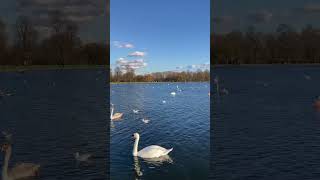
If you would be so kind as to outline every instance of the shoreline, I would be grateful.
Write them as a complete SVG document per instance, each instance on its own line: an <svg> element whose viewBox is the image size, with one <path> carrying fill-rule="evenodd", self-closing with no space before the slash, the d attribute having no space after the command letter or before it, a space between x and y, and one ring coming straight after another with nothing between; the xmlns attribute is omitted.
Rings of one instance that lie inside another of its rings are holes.
<svg viewBox="0 0 320 180"><path fill-rule="evenodd" d="M58 65L32 65L28 66L0 66L0 72L18 72L25 71L44 70L57 70L74 69L95 69L108 68L108 65L66 65L62 66Z"/></svg>
<svg viewBox="0 0 320 180"><path fill-rule="evenodd" d="M113 85L122 84L155 84L170 83L210 83L210 81L195 81L179 82L168 82L162 81L164 82L110 82L110 84L115 84Z"/></svg>

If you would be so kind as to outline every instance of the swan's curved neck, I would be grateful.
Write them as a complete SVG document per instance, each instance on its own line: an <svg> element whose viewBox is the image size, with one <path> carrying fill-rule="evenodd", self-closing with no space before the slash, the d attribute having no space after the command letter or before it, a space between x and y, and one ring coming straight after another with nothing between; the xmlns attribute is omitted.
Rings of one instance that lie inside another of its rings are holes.
<svg viewBox="0 0 320 180"><path fill-rule="evenodd" d="M110 119L112 119L113 115L114 108L111 108Z"/></svg>
<svg viewBox="0 0 320 180"><path fill-rule="evenodd" d="M139 137L135 139L135 142L133 148L133 156L137 156L138 154L138 149Z"/></svg>
<svg viewBox="0 0 320 180"><path fill-rule="evenodd" d="M3 163L2 174L2 179L4 180L8 179L8 173L7 175L8 171L8 166L9 160L11 156L11 151L12 153L11 147L8 147L8 148L5 153L4 164Z"/></svg>

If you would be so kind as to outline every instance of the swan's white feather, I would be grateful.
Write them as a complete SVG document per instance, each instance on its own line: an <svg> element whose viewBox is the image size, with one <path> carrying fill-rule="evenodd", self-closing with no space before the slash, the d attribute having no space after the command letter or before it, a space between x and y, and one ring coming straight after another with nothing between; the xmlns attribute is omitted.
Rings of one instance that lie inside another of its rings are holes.
<svg viewBox="0 0 320 180"><path fill-rule="evenodd" d="M75 156L76 160L81 161L88 161L90 157L91 159L92 155L90 154L80 154L82 155L79 154Z"/></svg>
<svg viewBox="0 0 320 180"><path fill-rule="evenodd" d="M172 149L166 149L160 146L156 145L150 145L152 146L148 146L142 149L138 152L138 156L142 158L155 158L166 155L174 149L170 148Z"/></svg>

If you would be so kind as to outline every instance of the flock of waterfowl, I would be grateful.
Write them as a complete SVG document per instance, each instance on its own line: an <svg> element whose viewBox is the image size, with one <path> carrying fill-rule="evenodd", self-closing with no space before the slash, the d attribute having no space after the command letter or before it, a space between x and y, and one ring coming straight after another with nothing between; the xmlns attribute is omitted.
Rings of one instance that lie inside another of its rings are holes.
<svg viewBox="0 0 320 180"><path fill-rule="evenodd" d="M141 176L142 174L139 163L138 162L138 158L142 158L143 160L149 164L155 165L160 163L161 164L165 162L172 162L172 160L169 155L173 150L173 148L165 148L158 145L152 145L139 149L139 143L141 136L139 133L135 132L132 136L133 140L134 140L132 152L132 156L133 156L136 175ZM111 103L110 110L110 118L111 125L112 127L114 121L115 122L122 120L125 115L124 113L115 111L115 105ZM175 85L174 90L172 91L167 92L168 94L166 96L171 98L167 99L163 99L159 102L162 103L165 107L165 105L169 99L174 98L175 98L181 94L182 94L183 90L178 86L180 85ZM152 119L147 118L143 115L144 111L142 109L132 108L134 109L130 110L134 115L134 117L141 117L144 124L148 124ZM154 89L157 87L150 85L150 88ZM198 89L198 87L192 87L189 89ZM112 93L115 93L115 91L111 90ZM172 85L173 84L168 84L168 86ZM206 84L205 87L209 87ZM210 97L210 92L208 94ZM140 118L136 118L139 119L140 121Z"/></svg>
<svg viewBox="0 0 320 180"><path fill-rule="evenodd" d="M134 133L132 137L133 137L134 141L132 153L133 158L139 157L144 159L150 162L150 161L154 161L156 162L162 159L167 160L171 158L167 156L172 150L173 152L173 148L169 148L169 149L156 145L151 145L144 148L140 150L139 151L138 146L140 138L140 134L138 133ZM114 104L111 104L111 108L110 117L111 122L120 120L123 116L123 113L114 113ZM173 97L177 96L179 92L182 92L182 89L177 85L175 91L170 92L170 95ZM144 117L143 119L142 117L142 121L146 124L150 122L150 119ZM141 111L137 109L133 109L132 111L134 114L138 114L142 112ZM140 170L137 170L137 175L141 174ZM162 100L162 103L165 104L167 100ZM137 160L138 159L134 160L137 161Z"/></svg>
<svg viewBox="0 0 320 180"><path fill-rule="evenodd" d="M151 145L144 148L139 151L138 150L138 145L140 138L140 137L139 133L135 133L134 132L133 137L135 140L133 147L132 155L135 157L139 157L148 159L153 158L158 158L162 156L165 156L170 153L173 149L174 148L167 149L157 145ZM111 103L110 120L112 121L110 122L119 120L123 117L123 113L118 113L120 112L114 113L114 104ZM174 91L170 92L171 96L175 96L177 95L176 91L180 92L182 91L177 84L177 89ZM146 124L150 122L150 119L144 117L143 119L142 117L142 122L144 122ZM134 109L132 110L134 114L137 114L141 111L137 109ZM164 104L167 102L164 100L162 100L162 103Z"/></svg>

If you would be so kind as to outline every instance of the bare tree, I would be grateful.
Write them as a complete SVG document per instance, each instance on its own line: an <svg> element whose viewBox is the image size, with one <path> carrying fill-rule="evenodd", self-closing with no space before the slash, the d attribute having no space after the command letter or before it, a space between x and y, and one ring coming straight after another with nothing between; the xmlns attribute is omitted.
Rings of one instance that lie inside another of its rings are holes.
<svg viewBox="0 0 320 180"><path fill-rule="evenodd" d="M16 35L17 33L16 40L16 44L19 50L20 49L22 52L23 64L25 65L32 64L33 53L32 50L36 47L38 39L38 33L27 16L21 16L17 18L16 25Z"/></svg>
<svg viewBox="0 0 320 180"><path fill-rule="evenodd" d="M53 47L56 60L57 64L64 66L64 64L70 64L75 63L71 60L73 60L73 56L75 49L75 48L79 48L81 46L81 42L79 37L78 36L78 25L75 23L67 19L62 12L58 11L56 11L50 14L50 24L52 30L52 34L47 42L52 44L51 47Z"/></svg>
<svg viewBox="0 0 320 180"><path fill-rule="evenodd" d="M0 64L5 64L7 60L6 56L7 52L7 38L6 25L0 18Z"/></svg>
<svg viewBox="0 0 320 180"><path fill-rule="evenodd" d="M0 50L1 52L6 48L7 44L7 34L6 29L6 25L0 18Z"/></svg>

